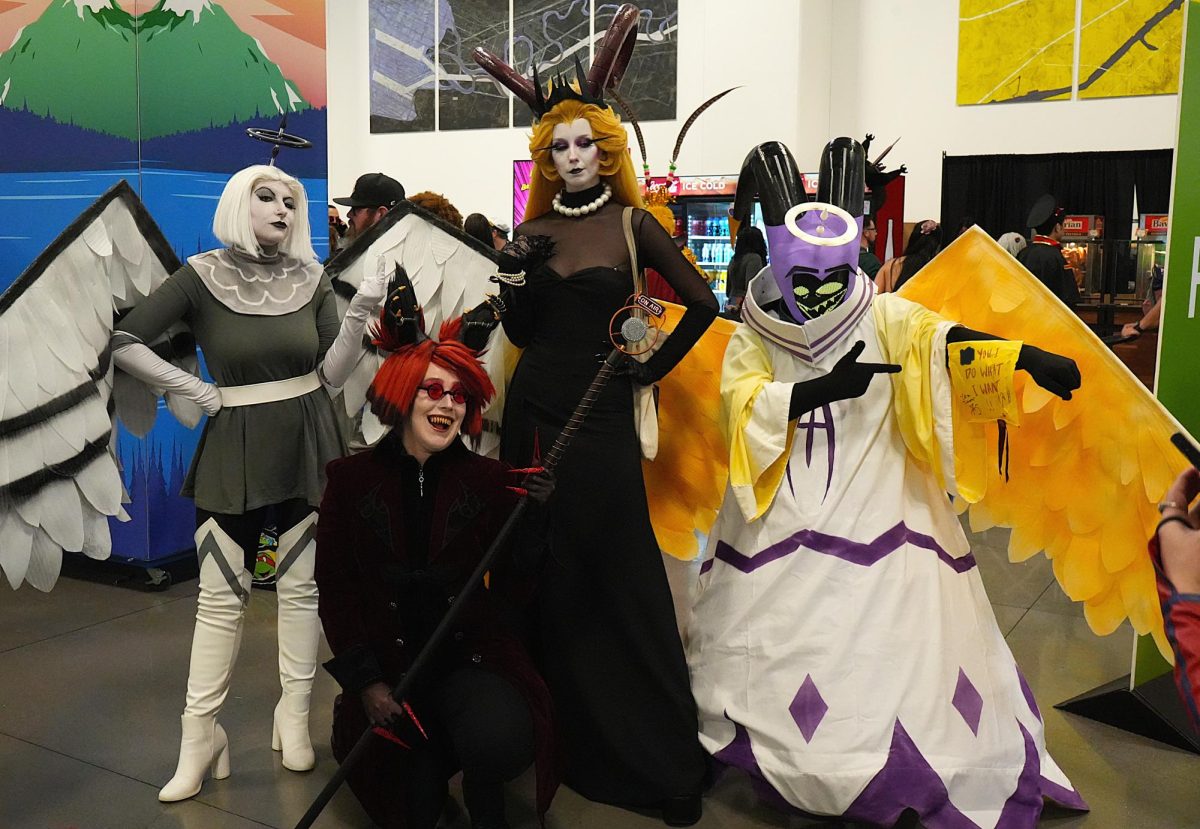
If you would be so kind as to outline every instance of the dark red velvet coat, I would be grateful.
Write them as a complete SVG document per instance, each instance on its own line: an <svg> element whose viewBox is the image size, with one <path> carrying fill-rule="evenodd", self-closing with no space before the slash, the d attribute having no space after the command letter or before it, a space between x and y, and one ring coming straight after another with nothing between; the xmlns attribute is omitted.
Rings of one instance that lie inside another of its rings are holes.
<svg viewBox="0 0 1200 829"><path fill-rule="evenodd" d="M512 511L517 497L504 487L512 481L502 464L475 454L458 442L427 461L426 477L436 477L436 491L429 520L427 561L415 561L408 539L418 535L405 516L403 481L408 475L410 488L417 475L416 461L405 453L399 439L389 436L377 448L329 463L328 480L318 522L316 576L320 594L319 613L334 658L324 665L345 691L334 705L333 750L340 763L369 724L358 693L375 680L396 685ZM433 677L462 666L489 670L511 682L529 704L534 726L538 810L543 816L557 787L558 773L549 694L517 634L518 605L531 593L528 582L535 567L520 568L513 555L537 559L537 521L525 521L491 570L487 589L478 588L428 670ZM402 778L396 763L403 748L375 737L372 751L348 780L369 814L382 826L401 826ZM410 699L421 717L421 680Z"/></svg>
<svg viewBox="0 0 1200 829"><path fill-rule="evenodd" d="M1167 636L1174 652L1175 661L1174 676L1180 696L1194 729L1200 734L1200 594L1180 594L1167 578L1163 569L1157 537L1151 537L1149 544L1149 551L1155 568L1158 592Z"/></svg>

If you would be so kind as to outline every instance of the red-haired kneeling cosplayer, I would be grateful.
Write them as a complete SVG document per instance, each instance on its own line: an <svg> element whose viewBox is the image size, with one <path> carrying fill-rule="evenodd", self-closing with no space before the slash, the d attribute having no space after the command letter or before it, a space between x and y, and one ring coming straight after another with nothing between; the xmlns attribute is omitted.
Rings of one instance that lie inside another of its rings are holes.
<svg viewBox="0 0 1200 829"><path fill-rule="evenodd" d="M505 827L503 786L536 762L538 810L544 815L556 788L550 702L546 688L518 638L513 620L539 553L539 507L554 489L548 472L532 476L525 484L535 502L491 571L486 589L478 589L404 706L388 693L408 668L516 505L512 474L503 464L475 454L461 441L461 433L477 438L482 428L481 412L495 393L473 350L457 340L459 320L443 325L440 342L425 338L417 320L405 317L389 325L387 311L375 343L391 353L367 392L373 412L393 429L375 449L330 463L317 540L316 578L320 589L320 615L334 658L324 665L343 688L334 710L333 748L340 763L369 726L390 738L374 740L369 754L347 779L373 821L384 827L434 828L446 802L448 778L462 769L464 799L474 827Z"/></svg>

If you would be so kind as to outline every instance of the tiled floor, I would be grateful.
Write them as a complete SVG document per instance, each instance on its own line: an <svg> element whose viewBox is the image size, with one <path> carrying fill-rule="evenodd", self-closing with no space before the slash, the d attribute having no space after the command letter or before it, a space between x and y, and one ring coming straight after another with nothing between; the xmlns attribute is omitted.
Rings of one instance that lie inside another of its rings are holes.
<svg viewBox="0 0 1200 829"><path fill-rule="evenodd" d="M26 588L0 592L0 829L180 829L242 829L293 826L335 768L326 739L317 739L318 767L300 775L284 770L269 746L271 714L278 691L275 664L273 593L255 593L231 694L221 719L231 737L233 775L225 781L207 782L198 798L180 804L160 805L155 794L174 768L196 586L193 580L157 594L65 577L49 596ZM1041 704L1052 754L1093 808L1088 815L1048 810L1043 826L1097 829L1200 827L1200 758L1052 708L1053 704L1127 673L1130 660L1130 634L1124 630L1102 640L1089 633L1079 611L1052 584L1048 563L1039 558L1018 566L1006 562L1004 532L993 530L973 537L974 548L1000 623ZM818 826L809 820L785 816L758 801L745 779L727 774L706 799L702 829ZM592 804L563 788L547 822L552 829L623 829L662 827L658 819ZM369 827L353 797L342 791L317 823L318 827ZM510 816L514 826L535 827L530 776L512 787ZM328 735L334 683L321 673L315 691L312 734ZM461 829L469 824L461 809L450 808L444 826ZM687 582L688 567L676 566L671 574L677 586Z"/></svg>

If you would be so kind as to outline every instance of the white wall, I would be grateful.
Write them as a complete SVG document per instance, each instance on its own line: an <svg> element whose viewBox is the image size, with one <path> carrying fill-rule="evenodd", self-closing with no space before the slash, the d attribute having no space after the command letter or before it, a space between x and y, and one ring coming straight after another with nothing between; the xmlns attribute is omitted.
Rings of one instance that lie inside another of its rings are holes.
<svg viewBox="0 0 1200 829"><path fill-rule="evenodd" d="M736 174L748 149L761 141L777 139L790 145L802 169L815 169L823 143L837 135L876 134L879 149L901 136L887 163L907 163L906 220L940 216L942 155L1153 149L1174 146L1177 98L1170 96L959 107L956 103L958 0L741 0L681 0L677 112L682 120L703 100L728 86L745 85L710 109L690 131L678 164L680 174ZM401 179L409 193L429 189L444 193L464 214L479 211L498 219L511 215L511 160L527 156L526 129L387 135L369 134L368 0L329 0L328 7L330 195L347 195L359 173L381 170ZM680 121L644 124L653 175L664 175Z"/></svg>
<svg viewBox="0 0 1200 829"><path fill-rule="evenodd" d="M860 138L868 131L876 134L879 149L898 137L903 138L887 159L887 165L907 163L905 218L910 221L939 216L941 200L941 161L943 152L951 155L1040 153L1158 149L1175 146L1177 95L959 107L956 103L958 0L837 0L833 14L834 54L847 56L833 75L831 131Z"/></svg>
<svg viewBox="0 0 1200 829"><path fill-rule="evenodd" d="M745 85L708 110L689 132L678 163L680 174L736 174L747 151L758 142L775 139L808 149L814 163L828 133L831 0L759 0L734 6L723 0L681 0L677 121L643 124L653 175L665 175L677 131L691 111L708 97L731 85ZM348 195L358 174L380 170L401 180L409 194L428 189L442 193L464 213L482 212L498 220L511 216L511 160L528 157L526 129L375 135L369 133L369 65L367 0L329 0L328 8L329 180L331 196ZM807 39L804 76L796 43ZM801 115L796 103L801 98L811 103L814 112ZM640 155L631 134L635 163L640 171Z"/></svg>

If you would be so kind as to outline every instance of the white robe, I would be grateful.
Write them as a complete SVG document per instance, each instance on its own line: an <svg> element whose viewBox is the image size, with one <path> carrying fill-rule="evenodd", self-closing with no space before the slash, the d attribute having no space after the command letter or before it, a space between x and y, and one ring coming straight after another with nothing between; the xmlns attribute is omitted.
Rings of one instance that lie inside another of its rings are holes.
<svg viewBox="0 0 1200 829"><path fill-rule="evenodd" d="M954 487L950 389L945 363L945 335L953 324L902 298L876 291L862 276L836 311L802 326L769 319L758 307L752 282L746 324L731 339L723 366L722 397L727 410L738 399L751 401L739 438L753 483L787 452L788 429L795 429L787 467L772 498L737 480L736 468L709 543L689 630L688 656L704 745L717 759L742 768L800 810L890 825L906 807L916 809L927 827L1033 826L1046 796L1068 806L1087 808L1045 749L1042 722L1034 700L998 627L968 545L945 491ZM877 376L862 397L834 402L788 423L791 386L826 373L860 339L866 344L859 362L891 362L909 346L886 338L918 329L931 339L926 379L906 374ZM907 450L895 412L897 383L925 379L945 486Z"/></svg>

